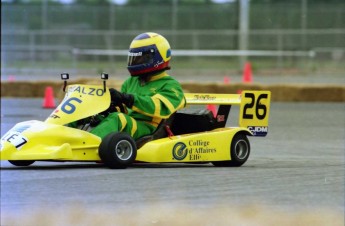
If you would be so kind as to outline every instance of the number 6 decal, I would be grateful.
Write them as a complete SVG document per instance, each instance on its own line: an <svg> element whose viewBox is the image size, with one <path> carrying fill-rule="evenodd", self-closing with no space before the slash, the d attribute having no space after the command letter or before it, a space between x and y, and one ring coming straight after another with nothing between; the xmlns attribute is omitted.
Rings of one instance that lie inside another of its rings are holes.
<svg viewBox="0 0 345 226"><path fill-rule="evenodd" d="M258 98L256 104L256 116L259 120L263 120L266 116L267 112L267 108L265 104L262 104L261 99L266 99L268 98L268 94L260 94Z"/></svg>
<svg viewBox="0 0 345 226"><path fill-rule="evenodd" d="M68 114L72 114L76 109L76 106L72 103L70 102L75 101L79 103L80 103L83 101L75 97L73 97L65 101L61 107L61 109L64 113Z"/></svg>

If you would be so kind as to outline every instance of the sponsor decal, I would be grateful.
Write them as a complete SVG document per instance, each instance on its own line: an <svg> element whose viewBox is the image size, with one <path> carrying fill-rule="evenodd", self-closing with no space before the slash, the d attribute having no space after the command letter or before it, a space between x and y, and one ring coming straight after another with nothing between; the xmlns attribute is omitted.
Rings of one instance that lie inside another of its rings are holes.
<svg viewBox="0 0 345 226"><path fill-rule="evenodd" d="M248 129L252 132L254 136L266 136L268 132L268 127L262 126L248 126Z"/></svg>
<svg viewBox="0 0 345 226"><path fill-rule="evenodd" d="M173 148L173 159L178 160L183 160L188 156L187 160L192 161L197 161L202 159L203 155L215 154L217 150L215 149L217 148L212 148L210 144L210 141L206 141L199 139L195 140L189 140L186 144L181 142L176 143Z"/></svg>
<svg viewBox="0 0 345 226"><path fill-rule="evenodd" d="M164 63L163 59L162 61L158 61L154 64L154 68L155 66L156 68L160 65Z"/></svg>
<svg viewBox="0 0 345 226"><path fill-rule="evenodd" d="M186 146L183 142L179 142L175 144L173 148L173 155L174 159L178 160L182 160L186 157L188 152L187 151Z"/></svg>
<svg viewBox="0 0 345 226"><path fill-rule="evenodd" d="M61 117L55 114L52 114L48 117L55 119L61 118Z"/></svg>
<svg viewBox="0 0 345 226"><path fill-rule="evenodd" d="M189 154L189 160L196 161L194 160L199 160L201 159L203 154L212 154L216 153L216 149L214 148L210 148L210 141L196 140L190 140L189 142L189 146L188 150Z"/></svg>
<svg viewBox="0 0 345 226"><path fill-rule="evenodd" d="M212 96L208 94L202 95L204 94L196 94L195 96L194 94L194 99L197 100L215 100L216 98L216 96Z"/></svg>
<svg viewBox="0 0 345 226"><path fill-rule="evenodd" d="M142 56L142 52L136 52L138 53L133 52L129 52L128 55L129 56Z"/></svg>
<svg viewBox="0 0 345 226"><path fill-rule="evenodd" d="M55 119L60 118L58 115L56 115L59 111L59 109L57 109L48 117L51 118ZM65 102L66 97L64 100Z"/></svg>
<svg viewBox="0 0 345 226"><path fill-rule="evenodd" d="M217 115L217 122L221 122L225 121L225 115Z"/></svg>
<svg viewBox="0 0 345 226"><path fill-rule="evenodd" d="M78 86L73 90L71 91L73 92L77 92L81 94L84 94L93 96L97 95L95 96L103 96L104 94L104 90L102 89L97 89L89 87L84 87Z"/></svg>

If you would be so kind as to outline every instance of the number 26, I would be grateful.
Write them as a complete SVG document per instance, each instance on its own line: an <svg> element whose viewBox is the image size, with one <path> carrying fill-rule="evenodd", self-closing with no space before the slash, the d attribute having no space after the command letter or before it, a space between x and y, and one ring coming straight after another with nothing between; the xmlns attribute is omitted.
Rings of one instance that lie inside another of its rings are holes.
<svg viewBox="0 0 345 226"><path fill-rule="evenodd" d="M268 98L268 94L260 94L255 102L255 95L252 93L245 93L245 98L249 98L251 99L250 103L245 104L243 111L243 118L246 119L253 119L253 114L247 113L247 110L253 108L256 102L255 114L257 119L262 120L266 117L267 112L267 108L266 105L263 104L259 101L262 99L266 99ZM261 110L263 111L260 111Z"/></svg>

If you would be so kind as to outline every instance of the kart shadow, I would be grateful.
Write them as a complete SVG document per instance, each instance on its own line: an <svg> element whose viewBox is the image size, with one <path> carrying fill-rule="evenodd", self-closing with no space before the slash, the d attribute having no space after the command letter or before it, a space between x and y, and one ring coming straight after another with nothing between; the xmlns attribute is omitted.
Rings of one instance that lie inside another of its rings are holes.
<svg viewBox="0 0 345 226"><path fill-rule="evenodd" d="M38 163L28 166L14 166L9 163L6 165L1 165L0 169L3 170L49 170L68 169L84 169L89 168L87 169L94 168L105 168L105 165L101 163L67 163L61 162L57 163L55 162L53 163Z"/></svg>
<svg viewBox="0 0 345 226"><path fill-rule="evenodd" d="M7 164L1 164L0 169L3 170L55 170L78 169L109 169L102 163L79 163L51 162L48 163L44 162L39 162L29 166L14 166L9 163ZM136 163L123 170L137 169L148 169L153 168L151 169L160 168L203 168L207 167L218 168L209 163ZM113 170L119 170L118 168Z"/></svg>
<svg viewBox="0 0 345 226"><path fill-rule="evenodd" d="M131 168L196 168L215 167L210 163L136 163L132 165Z"/></svg>

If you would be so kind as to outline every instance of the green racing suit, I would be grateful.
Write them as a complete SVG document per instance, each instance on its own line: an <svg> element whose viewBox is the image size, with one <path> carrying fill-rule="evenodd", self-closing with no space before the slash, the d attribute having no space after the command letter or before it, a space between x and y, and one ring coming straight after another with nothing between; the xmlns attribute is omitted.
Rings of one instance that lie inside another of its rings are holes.
<svg viewBox="0 0 345 226"><path fill-rule="evenodd" d="M143 84L139 78L140 77L132 76L124 82L121 88L121 92L134 95L134 103L132 107L127 109L127 113L117 112L111 113L106 117L95 127L90 130L91 133L103 138L108 134L115 131L121 132L126 132L131 135L135 140L145 135L152 134L163 119L169 118L171 114L184 107L186 103L181 85L164 71L151 77L151 78Z"/></svg>

